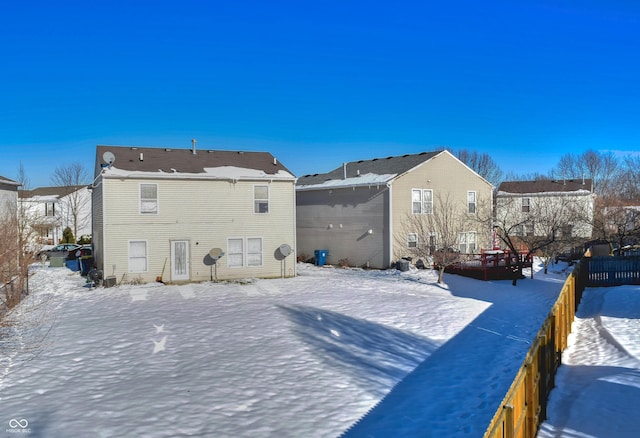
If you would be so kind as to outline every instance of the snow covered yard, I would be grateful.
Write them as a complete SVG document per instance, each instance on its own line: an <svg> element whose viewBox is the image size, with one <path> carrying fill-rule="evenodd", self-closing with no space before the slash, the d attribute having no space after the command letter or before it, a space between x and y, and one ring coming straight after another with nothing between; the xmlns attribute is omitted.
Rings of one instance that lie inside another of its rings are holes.
<svg viewBox="0 0 640 438"><path fill-rule="evenodd" d="M206 283L177 286L158 284L88 289L83 278L64 268L37 268L31 280L31 295L13 314L14 326L2 335L0 363L0 431L16 437L11 427L27 423L32 437L110 436L320 437L337 436L348 430L352 436L481 436L519 368L533 338L556 299L567 273L559 272L521 281L514 289L510 281L484 282L451 275L445 276L446 285L436 285L433 271L366 271L299 264L296 278L230 283Z"/></svg>
<svg viewBox="0 0 640 438"><path fill-rule="evenodd" d="M556 385L550 395L547 421L540 426L539 438L566 437L638 437L640 428L640 418L637 410L640 403L640 286L621 286L606 288L586 288L569 339L569 344L562 357L563 364L558 370Z"/></svg>

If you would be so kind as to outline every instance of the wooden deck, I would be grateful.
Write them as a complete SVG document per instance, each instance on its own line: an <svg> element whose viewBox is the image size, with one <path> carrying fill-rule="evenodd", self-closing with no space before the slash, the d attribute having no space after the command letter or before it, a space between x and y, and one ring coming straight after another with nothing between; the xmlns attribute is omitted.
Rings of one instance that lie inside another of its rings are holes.
<svg viewBox="0 0 640 438"><path fill-rule="evenodd" d="M522 260L522 268L531 268L533 258L531 255L527 257L526 253L516 253L506 250L484 250L479 254L471 254L467 255L466 259L450 265L446 266L445 272L478 279L486 281L491 280L500 280L513 279L514 274L518 268L518 260Z"/></svg>

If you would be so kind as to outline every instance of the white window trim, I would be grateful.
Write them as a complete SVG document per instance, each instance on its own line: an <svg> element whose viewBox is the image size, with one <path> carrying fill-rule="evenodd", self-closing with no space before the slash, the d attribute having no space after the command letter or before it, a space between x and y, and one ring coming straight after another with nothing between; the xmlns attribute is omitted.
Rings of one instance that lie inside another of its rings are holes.
<svg viewBox="0 0 640 438"><path fill-rule="evenodd" d="M227 267L232 269L241 268L259 268L264 266L264 238L260 236L248 236L244 237L227 237ZM230 264L231 260L231 256L237 254L230 251L229 240L240 240L242 243L242 265L234 265ZM260 264L250 264L249 259L249 240L260 240Z"/></svg>
<svg viewBox="0 0 640 438"><path fill-rule="evenodd" d="M433 214L434 208L434 200L433 189L411 188L411 210L412 214ZM413 199L414 192L420 192L420 212L415 212L413 206L414 202L418 202ZM425 211L425 192L431 192L431 200L429 204L430 206L430 211Z"/></svg>
<svg viewBox="0 0 640 438"><path fill-rule="evenodd" d="M245 248L245 252L246 256L245 258L246 262L246 266L251 268L260 267L264 266L264 241L262 237L246 237L245 242L246 243ZM260 264L250 264L249 259L249 240L260 240Z"/></svg>
<svg viewBox="0 0 640 438"><path fill-rule="evenodd" d="M244 267L245 263L245 245L244 238L240 237L227 237L227 267L232 269L236 268L240 268ZM240 240L242 243L242 253L241 251L242 259L242 264L238 265L235 264L231 265L231 256L238 253L231 253L230 246L229 242L233 240Z"/></svg>
<svg viewBox="0 0 640 438"><path fill-rule="evenodd" d="M468 231L464 232L459 232L459 249L461 253L470 254L474 254L477 250L477 231ZM474 246L473 251L470 251L469 248L470 243L473 243ZM473 242L470 241L469 237L473 235ZM462 251L462 245L465 245L465 251Z"/></svg>
<svg viewBox="0 0 640 438"><path fill-rule="evenodd" d="M254 184L253 189L253 210L254 214L262 215L271 213L270 212L270 188L269 184ZM260 198L256 198L256 194L255 193L256 187L266 187L267 189L267 197L266 199ZM266 201L267 208L267 212L262 212L256 211L256 203L259 201Z"/></svg>
<svg viewBox="0 0 640 438"><path fill-rule="evenodd" d="M131 239L128 241L127 252L127 261L128 265L127 268L129 273L147 273L149 268L149 247L147 239ZM131 270L131 242L144 242L145 246L145 257L144 255L145 263L145 270Z"/></svg>
<svg viewBox="0 0 640 438"><path fill-rule="evenodd" d="M418 238L418 234L416 233L408 233L407 238L407 248L417 248L419 240ZM414 244L412 247L411 244L414 243ZM412 237L414 238L412 241Z"/></svg>
<svg viewBox="0 0 640 438"><path fill-rule="evenodd" d="M159 185L156 183L140 183L138 188L139 198L139 214L147 216L148 215L159 215ZM156 186L156 195L155 202L156 207L155 212L147 212L143 211L142 205L143 201L142 194L142 185L152 185Z"/></svg>
<svg viewBox="0 0 640 438"><path fill-rule="evenodd" d="M470 214L477 214L477 192L475 191L469 190L471 191L467 191L467 213ZM473 194L473 202L471 202L469 198L470 194ZM470 210L470 206L473 205L473 207L474 211L472 213Z"/></svg>

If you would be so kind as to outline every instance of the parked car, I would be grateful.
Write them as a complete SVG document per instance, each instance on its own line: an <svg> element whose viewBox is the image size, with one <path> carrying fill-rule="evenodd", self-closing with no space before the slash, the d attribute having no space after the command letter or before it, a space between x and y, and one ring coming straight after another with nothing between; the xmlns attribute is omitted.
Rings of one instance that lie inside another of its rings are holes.
<svg viewBox="0 0 640 438"><path fill-rule="evenodd" d="M78 259L85 256L92 256L92 246L93 245L90 244L86 245L82 245L77 248L74 249L69 251L67 258L69 260L73 260Z"/></svg>
<svg viewBox="0 0 640 438"><path fill-rule="evenodd" d="M51 247L46 247L40 250L37 254L38 258L46 257L48 260L52 257L62 257L66 258L71 250L73 251L81 247L81 245L68 243L61 244Z"/></svg>

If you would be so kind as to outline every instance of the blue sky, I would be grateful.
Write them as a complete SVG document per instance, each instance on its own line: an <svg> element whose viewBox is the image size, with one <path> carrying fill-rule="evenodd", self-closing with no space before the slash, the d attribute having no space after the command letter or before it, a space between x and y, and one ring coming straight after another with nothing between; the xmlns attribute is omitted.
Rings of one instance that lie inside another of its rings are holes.
<svg viewBox="0 0 640 438"><path fill-rule="evenodd" d="M77 160L93 172L96 144L178 147L191 148L191 138L197 138L199 149L268 150L297 175L329 171L347 161L434 150L445 146L489 153L505 172L548 172L563 154L593 149L624 154L640 151L640 2L629 0L591 1L398 1L390 2L352 1L295 2L289 1L30 1L3 4L0 26L0 175L14 179L22 162L32 187L49 185L54 168Z"/></svg>

